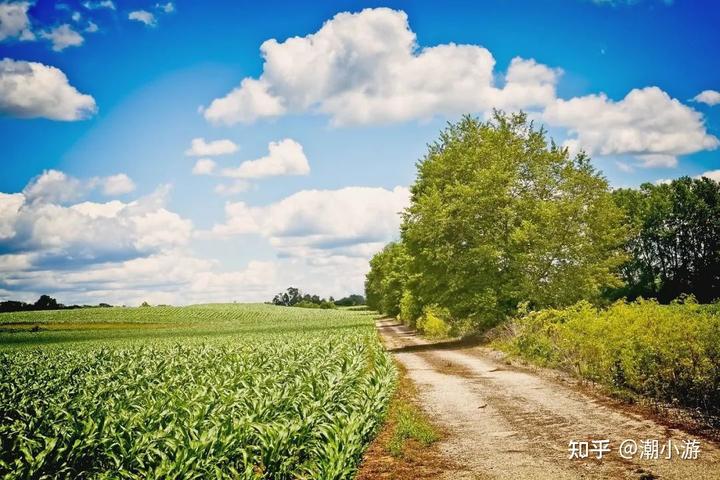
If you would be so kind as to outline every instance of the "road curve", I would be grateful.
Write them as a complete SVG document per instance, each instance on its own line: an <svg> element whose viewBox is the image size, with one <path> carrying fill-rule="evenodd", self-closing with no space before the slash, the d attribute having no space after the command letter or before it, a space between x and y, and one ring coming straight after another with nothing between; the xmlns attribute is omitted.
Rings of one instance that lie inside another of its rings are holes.
<svg viewBox="0 0 720 480"><path fill-rule="evenodd" d="M695 440L692 436L653 421L612 407L578 391L570 385L526 370L510 366L494 358L481 348L452 344L432 344L416 336L412 331L393 320L380 320L377 325L387 349L406 367L410 379L417 386L422 407L448 434L439 444L439 449L453 467L444 474L446 479L644 479L720 479L720 445L701 439L697 460L681 459L685 440ZM610 451L599 461L595 452L583 459L570 459L570 441L609 440ZM658 440L659 459L640 458L645 440ZM627 451L624 459L617 450L625 440L635 441L639 449L633 456ZM672 458L666 459L669 450Z"/></svg>

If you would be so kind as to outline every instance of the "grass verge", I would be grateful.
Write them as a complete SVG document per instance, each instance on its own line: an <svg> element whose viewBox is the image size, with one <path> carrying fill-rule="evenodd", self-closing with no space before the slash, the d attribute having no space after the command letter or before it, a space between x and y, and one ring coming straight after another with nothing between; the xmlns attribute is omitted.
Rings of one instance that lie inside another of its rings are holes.
<svg viewBox="0 0 720 480"><path fill-rule="evenodd" d="M420 480L436 478L449 467L447 462L435 447L435 443L442 438L443 433L427 416L420 407L416 388L408 377L405 369L400 363L396 362L398 373L397 389L391 402L385 424L375 440L366 451L356 478L358 480L392 479L403 480L415 479Z"/></svg>

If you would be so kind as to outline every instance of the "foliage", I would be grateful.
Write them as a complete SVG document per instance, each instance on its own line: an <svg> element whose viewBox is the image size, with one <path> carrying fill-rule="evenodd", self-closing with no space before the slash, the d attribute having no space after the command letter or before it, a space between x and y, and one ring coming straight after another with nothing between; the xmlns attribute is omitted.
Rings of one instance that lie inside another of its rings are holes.
<svg viewBox="0 0 720 480"><path fill-rule="evenodd" d="M334 309L337 308L336 304L330 301L322 300L317 303L312 301L303 299L293 306L303 308L330 309Z"/></svg>
<svg viewBox="0 0 720 480"><path fill-rule="evenodd" d="M364 296L356 294L352 294L348 296L335 301L335 305L343 307L352 306L358 306L365 305L366 301Z"/></svg>
<svg viewBox="0 0 720 480"><path fill-rule="evenodd" d="M334 310L283 309L266 305L220 305L216 306L120 308L0 314L0 325L65 325L69 330L3 334L0 346L0 477L7 478L302 478L352 478L363 450L382 420L395 382L395 369L377 339L371 314ZM122 322L123 326L108 338L102 333L105 326ZM5 341L18 336L15 346ZM81 324L85 331L71 330Z"/></svg>
<svg viewBox="0 0 720 480"><path fill-rule="evenodd" d="M406 266L409 258L402 243L390 243L370 260L370 270L366 277L365 288L368 307L390 316L397 316L400 312L400 302L407 279L407 273Z"/></svg>
<svg viewBox="0 0 720 480"><path fill-rule="evenodd" d="M437 441L440 437L432 426L417 408L410 404L402 404L397 406L395 416L396 424L392 436L389 441L387 447L390 453L395 456L401 456L403 453L403 448L407 440L412 439L424 446L428 446Z"/></svg>
<svg viewBox="0 0 720 480"><path fill-rule="evenodd" d="M279 293L273 298L272 302L274 305L283 306L293 306L298 303L302 300L302 294L298 288L290 287L284 292Z"/></svg>
<svg viewBox="0 0 720 480"><path fill-rule="evenodd" d="M413 293L424 305L435 304L448 308L454 318L472 318L476 326L493 325L513 312L520 301L528 301L534 307L569 305L579 300L597 298L605 287L619 284L613 270L624 260L617 249L624 240L621 210L614 204L606 180L595 171L583 152L571 158L567 150L547 141L545 131L535 129L524 114L505 115L496 112L492 120L484 122L468 116L446 128L419 164L417 180L411 189L411 204L405 213L402 229L403 247L407 274L414 279L411 286Z"/></svg>
<svg viewBox="0 0 720 480"><path fill-rule="evenodd" d="M331 309L336 308L336 304L334 298L330 296L327 300L316 295L304 294L298 289L294 287L289 287L286 291L278 294L273 298L272 303L279 306L291 306L303 308L310 308Z"/></svg>
<svg viewBox="0 0 720 480"><path fill-rule="evenodd" d="M665 184L656 185L647 183L636 189L620 189L613 193L616 203L626 211L626 223L633 234L626 247L630 259L620 269L627 286L610 292L610 297L654 297L665 304L683 294L692 294L702 302L708 302L720 297L720 183L707 178L695 179L684 177Z"/></svg>
<svg viewBox="0 0 720 480"><path fill-rule="evenodd" d="M423 308L421 317L417 319L417 329L426 336L430 338L444 338L449 335L451 327L450 328L451 317L448 309L440 307L436 305L430 305Z"/></svg>
<svg viewBox="0 0 720 480"><path fill-rule="evenodd" d="M406 288L401 296L399 318L404 324L412 328L416 328L417 319L422 315L422 305L414 295L410 289Z"/></svg>
<svg viewBox="0 0 720 480"><path fill-rule="evenodd" d="M0 302L0 313L24 311L50 310L63 309L88 308L93 308L92 306L86 305L82 306L76 305L71 305L67 306L57 302L57 300L47 295L42 295L35 303L31 304L20 301L7 300L7 301ZM97 306L100 307L109 307L110 305L102 303Z"/></svg>
<svg viewBox="0 0 720 480"><path fill-rule="evenodd" d="M632 303L618 301L606 309L597 309L585 301L564 309L550 309L529 313L516 319L512 327L516 334L504 344L507 349L537 363L570 371L582 378L603 384L619 390L692 407L697 407L714 414L720 413L720 305L704 306L690 298L683 302L674 302L670 305L660 305L656 301L642 300Z"/></svg>

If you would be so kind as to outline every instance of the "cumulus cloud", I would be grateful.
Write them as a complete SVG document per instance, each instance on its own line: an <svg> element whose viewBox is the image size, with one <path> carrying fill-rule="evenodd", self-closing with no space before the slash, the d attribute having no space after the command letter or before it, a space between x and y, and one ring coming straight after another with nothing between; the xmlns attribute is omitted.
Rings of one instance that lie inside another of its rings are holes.
<svg viewBox="0 0 720 480"><path fill-rule="evenodd" d="M720 92L713 90L704 90L693 98L694 101L706 104L712 106L720 104Z"/></svg>
<svg viewBox="0 0 720 480"><path fill-rule="evenodd" d="M91 21L89 21L84 31L88 33L94 33L98 31L99 31L99 29L98 25Z"/></svg>
<svg viewBox="0 0 720 480"><path fill-rule="evenodd" d="M7 58L0 62L0 113L21 118L30 118L41 117L57 120L79 120L89 117L97 111L95 100L90 95L82 94L74 87L70 85L65 74L57 68L34 62L18 61Z"/></svg>
<svg viewBox="0 0 720 480"><path fill-rule="evenodd" d="M128 18L131 20L137 21L143 23L147 26L156 26L156 19L153 13L149 12L145 10L137 10L129 13Z"/></svg>
<svg viewBox="0 0 720 480"><path fill-rule="evenodd" d="M487 49L476 45L445 44L421 49L417 44L405 13L385 8L365 9L358 13L340 13L324 24L320 30L304 37L293 37L281 42L271 39L262 44L261 51L264 61L263 71L258 79L245 78L238 87L225 96L214 100L203 112L206 119L215 124L231 124L291 113L313 112L330 115L332 123L340 125L394 122L471 111L485 111L493 107L509 109L539 107L554 99L556 83L561 72L533 61L515 58L508 69L504 86L495 86L494 73L495 59Z"/></svg>
<svg viewBox="0 0 720 480"><path fill-rule="evenodd" d="M213 124L226 125L291 114L325 114L333 125L380 124L472 112L485 114L493 108L529 111L549 124L570 130L566 146L573 150L585 149L596 155L627 155L636 157L641 165L649 167L676 165L679 156L715 148L719 141L707 132L700 114L655 86L632 90L623 99L615 100L601 94L558 100L556 87L563 71L529 59L513 58L504 74L497 71L493 54L482 46L450 43L427 47L419 46L405 13L384 7L353 13L339 13L329 20L316 32L284 40L268 39L259 48L264 61L262 73L257 78L245 77L238 87L200 111ZM703 92L697 99L713 100L713 94Z"/></svg>
<svg viewBox="0 0 720 480"><path fill-rule="evenodd" d="M204 138L194 138L191 142L190 148L185 151L185 155L190 156L215 156L235 153L238 149L238 147L235 143L228 139L224 139L207 142Z"/></svg>
<svg viewBox="0 0 720 480"><path fill-rule="evenodd" d="M281 99L272 95L268 92L269 86L267 82L247 78L242 80L241 85L224 97L213 100L210 106L206 109L201 109L206 119L212 123L217 124L233 125L239 122L250 123L260 118L279 116L286 112Z"/></svg>
<svg viewBox="0 0 720 480"><path fill-rule="evenodd" d="M254 301L267 299L285 283L276 279L277 263L269 261L252 261L242 269L224 270L218 260L198 258L191 253L189 246L192 233L192 223L166 208L169 187L160 187L153 194L127 202L118 201L100 202L83 201L65 205L57 202L70 198L61 196L56 187L63 184L70 187L71 177L60 171L31 181L24 192L0 194L0 298L33 300L43 293L49 293L68 303L91 303L138 304L143 301L182 304L198 302L244 300Z"/></svg>
<svg viewBox="0 0 720 480"><path fill-rule="evenodd" d="M136 304L145 301L183 304L195 302L266 299L279 288L275 278L276 266L273 262L251 261L243 270L222 271L220 261L193 257L188 248L192 232L192 223L166 208L169 187L160 187L153 194L130 201L91 202L87 201L65 205L59 202L72 198L61 194L59 186L71 187L72 177L59 171L33 179L22 193L0 194L0 297L32 299L43 293L51 293L66 302L91 303L102 302ZM119 174L97 184L106 187L123 183Z"/></svg>
<svg viewBox="0 0 720 480"><path fill-rule="evenodd" d="M193 168L191 172L195 175L210 175L214 173L216 166L216 162L208 158L198 159Z"/></svg>
<svg viewBox="0 0 720 480"><path fill-rule="evenodd" d="M132 192L135 188L135 185L131 178L124 174L117 174L105 178L101 180L103 194L110 196L120 195Z"/></svg>
<svg viewBox="0 0 720 480"><path fill-rule="evenodd" d="M95 189L99 189L105 196L114 196L129 193L135 189L135 185L131 178L123 173L105 177L94 177L84 181L57 170L47 170L30 180L22 192L27 202L32 203L40 202L45 203L67 204L82 198Z"/></svg>
<svg viewBox="0 0 720 480"><path fill-rule="evenodd" d="M161 189L151 195L129 203L115 201L104 203L84 202L66 206L54 202L58 199L51 196L30 197L34 190L28 187L22 194L22 203L17 208L19 196L2 196L2 214L3 236L0 242L0 253L33 253L41 256L46 263L72 259L81 262L86 261L97 262L120 257L130 258L159 252L171 248L187 244L191 236L192 224L164 207L167 190Z"/></svg>
<svg viewBox="0 0 720 480"><path fill-rule="evenodd" d="M677 165L677 156L716 148L720 143L717 138L707 133L701 114L673 98L656 86L631 90L621 101L614 101L603 94L578 97L567 100L558 99L544 110L543 119L550 125L567 128L572 136L567 145L572 149L580 147L594 154L605 155L634 155L645 167L671 167Z"/></svg>
<svg viewBox="0 0 720 480"><path fill-rule="evenodd" d="M209 234L222 237L246 234L259 234L268 239L283 255L297 257L315 254L320 258L328 253L365 257L372 251L397 235L400 223L400 213L409 203L409 192L407 188L397 187L392 190L368 187L348 187L337 190L306 190L298 192L277 202L264 206L250 206L243 202L227 203L225 207L226 221L213 227Z"/></svg>
<svg viewBox="0 0 720 480"><path fill-rule="evenodd" d="M138 305L145 300L153 304L188 304L192 303L266 300L282 287L277 278L278 266L273 262L251 261L245 268L229 271L219 271L219 262L195 257L182 250L173 250L156 254L115 262L106 262L68 270L29 268L26 256L0 256L0 271L7 270L0 280L0 297L21 298L34 301L41 293L49 293L66 303L83 303L94 304L105 302L117 305L123 304Z"/></svg>
<svg viewBox="0 0 720 480"><path fill-rule="evenodd" d="M84 201L61 195L57 187L72 181L72 177L60 171L31 181L22 193L0 193L0 298L35 300L39 294L48 293L67 303L89 303L138 304L142 302L182 304L217 301L264 301L289 285L296 284L319 294L337 296L361 291L370 256L398 234L399 212L408 204L409 192L403 186L393 189L352 187L336 190L314 190L302 191L269 205L255 207L230 202L226 206L227 221L204 233L196 241L238 243L236 235L247 234L267 239L279 254L276 259L257 259L238 269L229 269L218 259L200 258L192 253L193 223L167 208L168 187L160 187L153 194L130 201Z"/></svg>
<svg viewBox="0 0 720 480"><path fill-rule="evenodd" d="M27 12L30 6L30 2L8 2L6 3L0 3L0 42L9 38L17 38L20 40L32 40L36 37L32 32L30 21Z"/></svg>
<svg viewBox="0 0 720 480"><path fill-rule="evenodd" d="M37 202L64 203L76 200L86 194L88 187L82 183L79 179L69 176L63 172L55 170L48 170L30 180L22 193L29 203Z"/></svg>
<svg viewBox="0 0 720 480"><path fill-rule="evenodd" d="M69 24L63 24L56 27L49 31L42 32L40 35L44 38L51 41L53 50L59 52L69 47L82 45L84 42L84 37L73 29Z"/></svg>
<svg viewBox="0 0 720 480"><path fill-rule="evenodd" d="M215 192L224 196L231 196L247 191L251 186L247 179L257 179L274 176L291 175L307 175L311 170L301 144L288 138L275 142L269 142L268 147L268 154L258 159L244 161L237 167L218 169L217 163L209 158L198 159L191 172L196 175L214 175L235 180L216 185ZM192 141L191 148L186 151L186 155L219 155L233 152L237 150L237 146L229 140L220 140L208 143L201 138L197 138Z"/></svg>
<svg viewBox="0 0 720 480"><path fill-rule="evenodd" d="M8 194L0 192L0 240L9 238L15 235L14 224L20 210L26 199L22 193Z"/></svg>
<svg viewBox="0 0 720 480"><path fill-rule="evenodd" d="M290 175L305 175L309 173L310 169L307 159L304 153L302 145L291 139L284 139L277 142L270 142L268 146L269 151L268 155L255 160L249 160L242 163L239 167L222 169L221 175L226 177L246 179L259 178L271 176Z"/></svg>

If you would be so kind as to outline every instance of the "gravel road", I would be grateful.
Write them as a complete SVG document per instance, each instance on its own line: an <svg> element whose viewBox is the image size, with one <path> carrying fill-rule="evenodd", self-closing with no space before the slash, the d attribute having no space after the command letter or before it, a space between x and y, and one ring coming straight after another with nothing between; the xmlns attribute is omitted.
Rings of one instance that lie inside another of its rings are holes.
<svg viewBox="0 0 720 480"><path fill-rule="evenodd" d="M386 346L407 369L409 377L417 386L422 406L433 420L449 434L438 445L442 455L450 460L448 464L463 465L461 469L454 468L444 473L446 479L645 479L720 479L720 445L700 438L697 459L681 459L686 449L692 457L692 450L683 442L695 440L691 435L619 409L581 392L570 384L526 369L510 366L486 349L453 343L430 344L396 321L378 321L378 327ZM587 459L570 459L570 441L589 442ZM592 440L608 440L610 451L597 458L599 448L593 449ZM657 440L658 459L654 459L653 440ZM620 455L619 447L625 440L627 451ZM650 458L640 458L645 446ZM633 442L637 445L637 452L631 455Z"/></svg>

